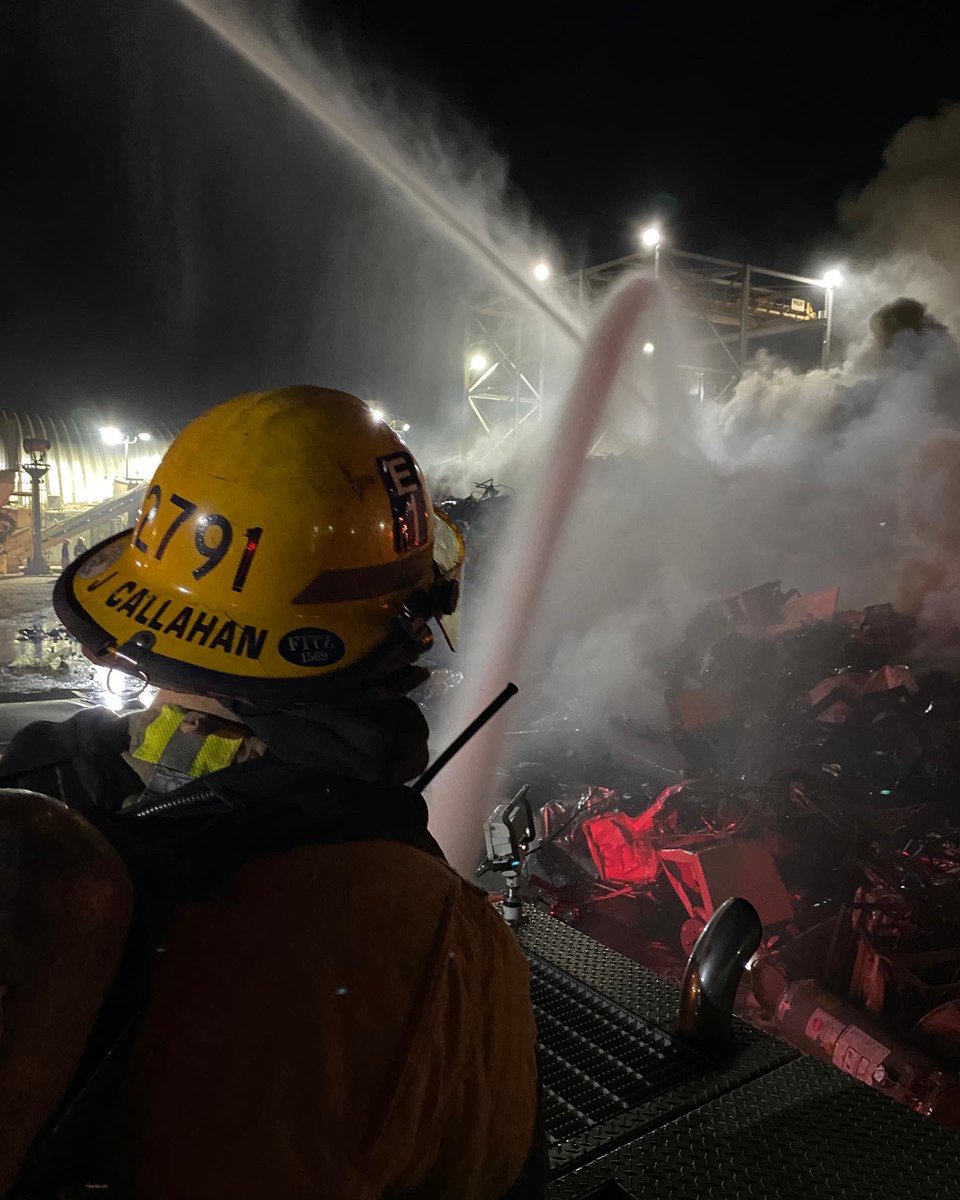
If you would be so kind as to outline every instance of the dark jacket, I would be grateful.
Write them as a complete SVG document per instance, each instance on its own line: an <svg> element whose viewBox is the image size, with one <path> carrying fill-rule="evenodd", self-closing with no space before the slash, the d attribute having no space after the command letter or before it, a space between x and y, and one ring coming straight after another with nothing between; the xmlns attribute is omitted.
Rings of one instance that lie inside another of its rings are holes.
<svg viewBox="0 0 960 1200"><path fill-rule="evenodd" d="M223 770L145 807L118 814L118 804L141 784L120 756L127 740L122 720L95 709L61 725L34 725L17 737L0 767L0 783L44 790L84 809L128 860L153 926L149 1002L99 1151L98 1164L122 1195L144 1200L206 1200L211 1196L379 1200L386 1196L470 1200L539 1195L543 1161L530 1153L537 1117L535 1038L527 967L511 933L481 891L458 876L443 860L427 832L423 798L406 788L379 788L264 759Z"/></svg>

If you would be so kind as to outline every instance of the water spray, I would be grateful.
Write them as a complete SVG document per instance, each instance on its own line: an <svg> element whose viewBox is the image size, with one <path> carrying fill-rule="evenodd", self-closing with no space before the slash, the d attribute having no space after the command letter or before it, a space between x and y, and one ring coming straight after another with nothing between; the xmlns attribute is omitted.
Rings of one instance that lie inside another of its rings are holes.
<svg viewBox="0 0 960 1200"><path fill-rule="evenodd" d="M442 792L431 798L432 828L453 863L466 872L473 870L475 841L486 809L503 732L502 716L494 717L502 703L473 722L473 716L490 695L500 693L522 655L547 574L588 453L597 436L599 423L638 322L656 297L667 298L659 282L642 278L627 284L612 300L588 344L575 381L562 408L536 483L528 493L500 582L485 610L491 615L477 637L479 665L451 722L451 731L470 725L418 784L424 788L469 738L473 738L443 777ZM500 287L517 301L541 313L561 335L576 345L584 341L583 326L555 290L544 288L544 270L531 275L527 261L520 267L433 185L428 176L402 157L374 126L285 58L266 35L208 0L176 0L180 7L205 25L219 40L321 125L399 193L457 248L492 274ZM667 353L655 355L658 365L669 360ZM484 724L482 736L472 736Z"/></svg>
<svg viewBox="0 0 960 1200"><path fill-rule="evenodd" d="M528 267L518 269L488 236L467 220L412 164L403 160L372 125L353 113L283 57L261 32L243 24L236 14L219 10L211 0L176 0L179 6L201 22L240 57L324 127L387 182L409 199L416 209L458 247L489 271L515 299L541 312L563 336L578 346L584 339L584 330L579 318L564 305L557 293L543 290L540 276L532 283Z"/></svg>
<svg viewBox="0 0 960 1200"><path fill-rule="evenodd" d="M476 637L479 660L450 719L454 729L463 724L484 698L503 686L503 681L517 671L571 505L578 488L583 466L641 318L665 296L661 282L641 277L628 283L614 296L588 342L575 380L567 395L536 478L528 492L501 571L484 606L485 617ZM473 739L447 771L430 799L431 830L453 865L466 873L474 870L482 814L490 808L492 786L504 730L502 717L488 722L481 735Z"/></svg>

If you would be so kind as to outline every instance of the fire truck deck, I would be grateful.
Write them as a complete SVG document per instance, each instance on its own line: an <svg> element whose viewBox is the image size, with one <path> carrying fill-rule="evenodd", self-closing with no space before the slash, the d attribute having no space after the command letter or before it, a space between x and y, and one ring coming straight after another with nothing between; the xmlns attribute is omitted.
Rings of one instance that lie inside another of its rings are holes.
<svg viewBox="0 0 960 1200"><path fill-rule="evenodd" d="M533 996L539 1031L544 1107L552 1167L549 1200L636 1200L650 1196L704 1200L715 1197L874 1200L876 1196L955 1199L960 1193L960 1137L850 1078L735 1019L732 1043L720 1053L706 1057L673 1037L679 992L674 985L544 913L528 908L518 937L531 965Z"/></svg>

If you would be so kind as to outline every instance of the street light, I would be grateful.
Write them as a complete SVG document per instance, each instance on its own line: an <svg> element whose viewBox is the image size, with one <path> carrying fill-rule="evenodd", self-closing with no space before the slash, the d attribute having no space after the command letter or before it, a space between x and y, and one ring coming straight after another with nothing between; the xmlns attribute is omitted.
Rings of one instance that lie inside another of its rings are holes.
<svg viewBox="0 0 960 1200"><path fill-rule="evenodd" d="M648 249L652 249L654 256L654 273L655 277L659 277L659 268L661 241L661 232L659 228L655 226L650 226L645 228L641 231L640 238L642 245Z"/></svg>
<svg viewBox="0 0 960 1200"><path fill-rule="evenodd" d="M124 471L123 478L129 480L129 450L130 446L139 442L149 442L153 436L147 431L131 434L113 426L100 427L100 437L104 444L110 447L124 445Z"/></svg>
<svg viewBox="0 0 960 1200"><path fill-rule="evenodd" d="M825 328L822 346L821 366L826 366L829 358L831 346L833 322L834 298L835 289L843 284L843 273L837 268L831 268L824 272L823 283L825 290Z"/></svg>
<svg viewBox="0 0 960 1200"><path fill-rule="evenodd" d="M43 554L43 533L40 494L41 482L51 467L46 461L46 455L52 444L44 438L29 437L23 439L23 449L30 457L30 462L21 465L31 479L33 538L33 552L24 569L24 574L32 576L48 575L51 570Z"/></svg>
<svg viewBox="0 0 960 1200"><path fill-rule="evenodd" d="M477 352L471 356L469 363L470 369L478 373L484 372L488 365L488 361L486 357L483 353Z"/></svg>
<svg viewBox="0 0 960 1200"><path fill-rule="evenodd" d="M551 271L549 266L546 262L540 261L533 267L532 272L534 277L537 282L544 283L550 277Z"/></svg>

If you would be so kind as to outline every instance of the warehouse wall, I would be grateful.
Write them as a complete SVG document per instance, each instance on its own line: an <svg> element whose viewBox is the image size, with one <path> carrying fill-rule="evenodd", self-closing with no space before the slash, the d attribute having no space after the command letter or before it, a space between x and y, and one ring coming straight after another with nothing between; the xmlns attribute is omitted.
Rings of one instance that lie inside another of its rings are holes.
<svg viewBox="0 0 960 1200"><path fill-rule="evenodd" d="M113 495L113 481L124 474L124 446L106 446L100 437L98 424L71 417L0 410L0 468L17 468L25 458L22 444L25 437L45 438L52 444L47 459L51 466L46 485L46 496L60 497L64 505L97 503ZM143 430L151 434L151 441L130 446L129 467L131 477L149 479L174 435L174 429L168 424L142 426ZM18 490L29 490L29 480L21 473Z"/></svg>

